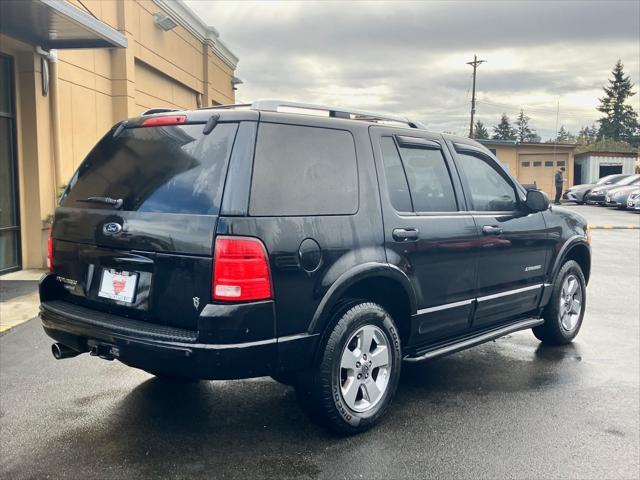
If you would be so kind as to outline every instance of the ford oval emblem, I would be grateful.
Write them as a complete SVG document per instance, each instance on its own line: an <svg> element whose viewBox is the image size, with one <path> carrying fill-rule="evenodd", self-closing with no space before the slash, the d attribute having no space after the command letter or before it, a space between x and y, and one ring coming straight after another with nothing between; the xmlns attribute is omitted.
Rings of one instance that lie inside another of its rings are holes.
<svg viewBox="0 0 640 480"><path fill-rule="evenodd" d="M122 230L122 226L118 223L112 222L110 222L103 225L103 233L106 235L115 235L119 234Z"/></svg>

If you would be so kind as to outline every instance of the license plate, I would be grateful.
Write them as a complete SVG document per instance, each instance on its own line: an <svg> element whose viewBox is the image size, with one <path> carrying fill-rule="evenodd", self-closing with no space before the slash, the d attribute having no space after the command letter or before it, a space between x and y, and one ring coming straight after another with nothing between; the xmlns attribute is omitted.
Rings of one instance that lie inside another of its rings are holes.
<svg viewBox="0 0 640 480"><path fill-rule="evenodd" d="M137 277L137 273L112 269L104 269L102 275L98 296L127 303L133 303L136 291Z"/></svg>

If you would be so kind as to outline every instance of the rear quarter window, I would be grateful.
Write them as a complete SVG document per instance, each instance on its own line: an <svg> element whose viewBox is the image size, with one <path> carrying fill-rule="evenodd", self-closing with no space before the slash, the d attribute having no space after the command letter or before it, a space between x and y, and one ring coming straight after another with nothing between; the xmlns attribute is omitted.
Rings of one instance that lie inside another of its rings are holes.
<svg viewBox="0 0 640 480"><path fill-rule="evenodd" d="M358 179L355 146L352 135L348 131L314 127L261 123L258 129L258 133L253 172L249 212L252 216L297 216L354 214L358 208Z"/></svg>
<svg viewBox="0 0 640 480"><path fill-rule="evenodd" d="M72 178L61 202L61 206L87 208L113 208L109 205L85 202L88 197L107 197L123 200L123 211L218 215L229 158L237 129L237 123L220 123L207 135L202 134L204 124L191 124L175 126L127 128L116 139L109 133L94 147Z"/></svg>

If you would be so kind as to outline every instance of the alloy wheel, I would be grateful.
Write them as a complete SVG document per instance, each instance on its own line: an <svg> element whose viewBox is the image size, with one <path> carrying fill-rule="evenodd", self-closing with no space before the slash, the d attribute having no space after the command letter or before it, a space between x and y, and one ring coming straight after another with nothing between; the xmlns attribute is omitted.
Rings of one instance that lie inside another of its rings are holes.
<svg viewBox="0 0 640 480"><path fill-rule="evenodd" d="M560 322L564 330L571 333L576 327L578 323L582 309L583 297L582 288L579 280L575 274L569 274L565 279L562 286L559 302Z"/></svg>
<svg viewBox="0 0 640 480"><path fill-rule="evenodd" d="M354 333L346 344L342 354L339 369L340 389L343 400L348 407L354 411L362 413L372 409L383 397L388 385L392 366L391 357L389 349L389 341L385 333L375 325L364 325Z"/></svg>

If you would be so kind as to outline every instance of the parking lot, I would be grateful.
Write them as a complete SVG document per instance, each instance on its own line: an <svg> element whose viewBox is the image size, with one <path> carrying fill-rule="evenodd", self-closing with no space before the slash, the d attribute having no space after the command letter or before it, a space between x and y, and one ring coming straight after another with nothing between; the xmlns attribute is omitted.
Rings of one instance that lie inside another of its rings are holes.
<svg viewBox="0 0 640 480"><path fill-rule="evenodd" d="M267 378L232 382L168 383L118 363L82 356L58 362L51 357L50 343L36 318L0 336L0 476L4 478L138 478L155 477L252 478L637 478L640 467L640 380L640 229L597 229L592 231L593 264L583 328L574 344L563 347L542 347L528 330L473 349L423 364L405 364L398 393L389 415L379 427L358 437L336 438L309 421L297 404L294 391ZM586 216L592 225L640 226L640 214L586 206L566 206Z"/></svg>

